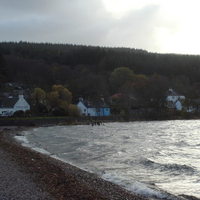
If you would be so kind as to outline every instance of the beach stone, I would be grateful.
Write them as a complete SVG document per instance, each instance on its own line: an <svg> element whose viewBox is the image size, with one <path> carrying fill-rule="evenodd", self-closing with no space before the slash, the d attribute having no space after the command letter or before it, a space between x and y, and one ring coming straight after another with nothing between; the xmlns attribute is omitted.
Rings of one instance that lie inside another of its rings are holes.
<svg viewBox="0 0 200 200"><path fill-rule="evenodd" d="M23 146L12 138L23 130L21 126L20 131L17 127L16 129L0 131L0 199L3 200L9 199L32 200L32 199L37 200L43 199L48 200L54 199L65 200L65 199L69 200L112 200L116 199L123 200L146 200L150 198L139 195L130 192L113 183L104 180L92 173L80 169L67 163L62 162L47 155L41 154Z"/></svg>
<svg viewBox="0 0 200 200"><path fill-rule="evenodd" d="M53 197L45 191L41 191L41 190L37 185L31 178L28 173L23 173L20 167L11 159L9 154L1 149L0 150L0 199L3 200L16 199L25 200L30 199L28 200L44 199L51 200L56 199Z"/></svg>

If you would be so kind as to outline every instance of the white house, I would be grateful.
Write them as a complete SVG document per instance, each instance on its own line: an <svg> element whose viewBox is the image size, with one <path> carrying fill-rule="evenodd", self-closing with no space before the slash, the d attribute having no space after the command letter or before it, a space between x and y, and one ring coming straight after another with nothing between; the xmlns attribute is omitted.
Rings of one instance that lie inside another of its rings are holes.
<svg viewBox="0 0 200 200"><path fill-rule="evenodd" d="M182 110L182 103L181 103L184 99L185 101L185 96L180 94L176 92L172 89L171 88L166 92L166 96L167 106L170 108L174 108L178 110Z"/></svg>
<svg viewBox="0 0 200 200"><path fill-rule="evenodd" d="M182 110L182 104L180 100L177 100L174 104L174 108L176 108L176 110Z"/></svg>
<svg viewBox="0 0 200 200"><path fill-rule="evenodd" d="M81 110L83 116L109 116L110 114L110 108L105 102L103 98L101 98L101 100L97 103L92 102L94 101L88 100L83 100L83 98L79 98L79 101L77 105Z"/></svg>
<svg viewBox="0 0 200 200"><path fill-rule="evenodd" d="M30 110L30 106L26 100L25 100L23 95L18 95L18 97L12 97L1 99L0 100L0 116L11 116L15 113L14 112L21 110L23 111Z"/></svg>

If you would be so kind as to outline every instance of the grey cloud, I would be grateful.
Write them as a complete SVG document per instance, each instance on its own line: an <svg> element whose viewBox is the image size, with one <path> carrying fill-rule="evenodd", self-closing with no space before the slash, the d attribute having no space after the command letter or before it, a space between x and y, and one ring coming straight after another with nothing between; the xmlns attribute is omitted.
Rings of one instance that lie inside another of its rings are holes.
<svg viewBox="0 0 200 200"><path fill-rule="evenodd" d="M138 10L134 10L129 13L120 20L116 21L115 24L112 29L108 38L113 44L116 43L117 38L119 40L118 41L117 45L130 47L131 46L137 48L145 48L149 47L150 49L151 43L155 42L154 34L154 30L156 26L159 26L159 15L158 15L160 7L156 5L151 5ZM116 35L113 39L112 35L114 34Z"/></svg>
<svg viewBox="0 0 200 200"><path fill-rule="evenodd" d="M119 19L114 18L111 14L107 12L101 0L47 0L4 0L0 0L0 36L2 41L18 41L20 40L34 42L40 42L65 43L101 46L123 46L136 48L151 49L155 45L154 30L155 26L159 26L161 23L159 9L157 5L148 6L138 10L133 10L126 15Z"/></svg>
<svg viewBox="0 0 200 200"><path fill-rule="evenodd" d="M53 39L58 41L65 40L67 43L67 38L74 35L81 36L81 32L83 33L90 29L95 19L98 21L96 17L102 9L102 5L100 1L87 0L70 0L46 1L42 0L34 1L20 0L18 1L14 0L12 1L0 1L1 5L1 11L5 11L1 14L0 29L0 35L4 38L8 40L7 36L11 36L11 33L7 35L8 32L14 32L13 38L14 39L10 38L10 40L18 40L19 38L23 39L32 38L32 40L40 41L48 39L50 43ZM77 39L75 37L74 41ZM56 40L56 36L58 37Z"/></svg>
<svg viewBox="0 0 200 200"><path fill-rule="evenodd" d="M32 13L32 12L36 13L45 12L45 10L51 9L55 7L58 3L55 2L64 2L61 0L56 1L52 0L47 0L49 1L43 0L8 0L0 0L0 2L1 8L0 6L1 11L10 12L9 14L14 13L12 14L21 13L21 14L28 13Z"/></svg>

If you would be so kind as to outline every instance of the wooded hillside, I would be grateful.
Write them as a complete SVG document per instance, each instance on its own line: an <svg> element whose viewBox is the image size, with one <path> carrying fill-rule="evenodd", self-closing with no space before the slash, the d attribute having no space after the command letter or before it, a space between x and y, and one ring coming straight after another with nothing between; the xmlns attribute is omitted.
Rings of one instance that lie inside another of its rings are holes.
<svg viewBox="0 0 200 200"><path fill-rule="evenodd" d="M143 50L124 48L116 48L98 47L77 45L61 44L39 43L15 42L0 42L0 48L1 52L0 57L0 75L1 87L3 91L3 83L8 82L19 82L32 91L37 87L41 88L47 92L51 91L52 85L59 84L65 86L68 90L72 92L74 104L81 95L85 97L95 98L101 95L108 99L112 95L127 90L121 89L128 85L134 88L134 94L142 99L142 94L145 99L147 92L141 90L151 90L148 93L155 93L154 89L159 85L163 85L162 90L171 87L189 98L198 98L200 86L200 56L194 55L162 54L148 52ZM114 70L121 67L129 68L135 76L133 81L125 81L114 90L110 79ZM158 82L153 81L155 77L159 78ZM148 84L145 82L148 78ZM151 81L152 87L149 86ZM143 88L138 88L143 85Z"/></svg>

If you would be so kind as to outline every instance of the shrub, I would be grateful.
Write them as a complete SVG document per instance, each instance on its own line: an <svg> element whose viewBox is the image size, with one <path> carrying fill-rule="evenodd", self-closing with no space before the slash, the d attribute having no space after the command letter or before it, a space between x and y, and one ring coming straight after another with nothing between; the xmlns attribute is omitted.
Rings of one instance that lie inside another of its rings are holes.
<svg viewBox="0 0 200 200"><path fill-rule="evenodd" d="M66 113L64 109L60 108L55 108L52 110L52 114L55 116L66 116Z"/></svg>
<svg viewBox="0 0 200 200"><path fill-rule="evenodd" d="M74 104L70 104L68 108L68 112L70 116L77 117L81 115L81 110L78 106Z"/></svg>
<svg viewBox="0 0 200 200"><path fill-rule="evenodd" d="M13 116L18 117L23 117L25 113L24 112L23 110L19 110L19 111L14 112Z"/></svg>

